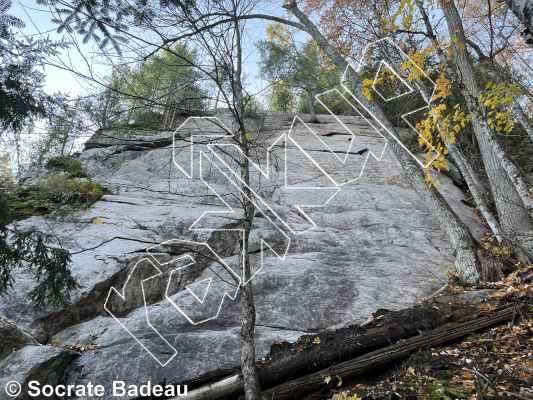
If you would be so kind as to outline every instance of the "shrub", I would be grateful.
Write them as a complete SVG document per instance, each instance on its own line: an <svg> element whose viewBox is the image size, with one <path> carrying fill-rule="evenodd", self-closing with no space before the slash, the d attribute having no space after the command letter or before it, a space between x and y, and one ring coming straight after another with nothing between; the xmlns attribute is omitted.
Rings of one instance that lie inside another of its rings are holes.
<svg viewBox="0 0 533 400"><path fill-rule="evenodd" d="M53 157L47 160L45 167L52 170L59 170L68 173L70 177L86 177L89 175L84 171L80 162L70 157L66 156L60 156L56 157Z"/></svg>
<svg viewBox="0 0 533 400"><path fill-rule="evenodd" d="M67 177L60 174L52 175L42 178L38 182L33 185L26 187L16 187L10 196L10 219L17 219L32 215L39 215L48 213L66 204L80 205L88 207L100 198L105 192L118 194L118 188L113 188L105 187L99 183L94 181L89 178L77 178Z"/></svg>
<svg viewBox="0 0 533 400"><path fill-rule="evenodd" d="M69 178L59 174L55 175L51 175L45 178L41 178L33 187L36 198L45 199L62 204L78 202L77 203L85 202L90 203L95 201L103 195L104 191L104 187L99 183L91 180L91 178Z"/></svg>

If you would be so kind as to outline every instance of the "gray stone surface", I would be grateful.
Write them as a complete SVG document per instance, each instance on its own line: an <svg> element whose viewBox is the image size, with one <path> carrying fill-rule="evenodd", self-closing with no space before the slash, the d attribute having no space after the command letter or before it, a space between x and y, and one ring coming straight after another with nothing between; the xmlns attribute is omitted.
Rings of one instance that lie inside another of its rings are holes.
<svg viewBox="0 0 533 400"><path fill-rule="evenodd" d="M37 341L25 333L19 330L17 327L10 323L4 321L0 319L0 361L4 359L12 353L12 352L20 350L23 347L30 344L37 344Z"/></svg>
<svg viewBox="0 0 533 400"><path fill-rule="evenodd" d="M115 138L95 138L78 158L94 179L120 187L119 195L106 195L87 210L61 211L48 216L48 226L40 216L19 222L20 229L34 227L49 233L52 228L65 248L73 252L72 272L84 287L74 294L75 311L44 310L35 315L25 299L34 284L25 271L16 271L17 290L0 305L0 313L41 341L58 339L60 344L89 343L89 335L101 333L102 350L83 354L68 366L63 380L69 383L93 381L103 384L115 378L135 383L184 380L215 369L238 364L240 303L225 297L218 318L193 326L163 294L170 280L170 297L194 321L217 312L216 294L232 288L231 274L223 279L219 275L227 272L220 263L199 255L196 264L170 275L180 251L160 247L151 258L145 249L173 238L209 243L231 269L237 265L238 234L231 232L190 231L190 225L207 211L220 211L219 215L207 215L197 227L236 229L240 215L238 194L225 176L213 164L202 176L212 190L199 180L199 153L194 153L194 179L188 179L173 162L168 132L144 133ZM253 281L257 312L257 357L263 357L275 340L293 340L303 334L362 322L378 308L397 310L408 307L442 286L445 280L440 270L454 263L450 248L434 218L422 203L391 152L384 146L384 142L362 119L345 118L346 131L333 117L319 116L321 123L309 126L320 136L319 140L300 122L289 133L308 154L304 155L293 143L287 148L287 164L283 162L286 149L278 143L273 149L268 179L252 170L252 186L272 209L264 214L256 212L250 243L252 272L260 269L260 238L280 249L289 243L268 218L275 211L294 232L284 261L267 251L261 269ZM271 113L262 125L262 133L252 132L252 142L268 147L291 128L293 114ZM460 201L465 195L444 175L438 188L477 237L485 232L470 209ZM324 207L304 208L317 228L304 218L295 205L322 204L334 191L294 190L305 187L335 187L324 171L342 186L338 194ZM185 286L211 278L214 290L201 306ZM191 156L189 142L177 141L176 164L186 166ZM113 293L108 304L121 325L103 308L111 287L124 292L125 300ZM251 152L262 168L267 169L264 148ZM344 165L329 154L323 144L348 160ZM147 307L145 311L141 281L155 275L154 265L161 273L143 284ZM221 194L235 212L229 214L226 206L211 190ZM185 126L179 136L187 137L198 128ZM285 167L289 171L288 188L283 188ZM231 127L228 117L221 113L222 122ZM368 154L383 155L380 163ZM100 226L91 223L97 219L104 221ZM158 333L147 324L147 317ZM133 332L138 342L123 327ZM202 165L211 165L205 157Z"/></svg>
<svg viewBox="0 0 533 400"><path fill-rule="evenodd" d="M30 381L35 381L39 382L41 388L46 385L50 385L55 386L62 379L62 375L66 368L78 354L73 351L60 347L40 346L27 346L19 351L13 352L4 360L0 364L0 400L17 399L23 400L32 399L45 399L45 396L34 397L28 395ZM14 397L8 396L5 390L7 382L17 381L21 387L20 395Z"/></svg>

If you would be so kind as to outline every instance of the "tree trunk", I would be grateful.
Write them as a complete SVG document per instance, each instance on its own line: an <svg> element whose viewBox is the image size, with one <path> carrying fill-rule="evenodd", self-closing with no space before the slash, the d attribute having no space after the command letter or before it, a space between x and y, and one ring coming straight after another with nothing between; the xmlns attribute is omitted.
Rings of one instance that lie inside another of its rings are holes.
<svg viewBox="0 0 533 400"><path fill-rule="evenodd" d="M481 213L499 242L508 243L502 231L499 223L486 204L483 198L484 189L480 181L475 173L469 166L458 147L448 139L445 140L445 145L464 178L471 193ZM428 104L431 109L437 107L430 98L431 94L420 80L415 79L414 83L420 91L424 99ZM397 71L401 71L401 69L394 59L389 58L389 62L394 66ZM425 21L427 17L423 8L420 10ZM408 77L405 73L399 72L406 81ZM407 57L402 56L403 62L407 61ZM442 118L438 122L440 127L442 124Z"/></svg>
<svg viewBox="0 0 533 400"><path fill-rule="evenodd" d="M439 192L434 188L429 188L425 181L425 174L419 165L412 157L388 132L395 130L380 108L372 101L367 100L362 91L363 87L361 79L353 69L348 67L348 63L327 41L312 22L298 8L296 2L292 2L285 6L306 28L317 44L336 65L342 71L347 71L347 77L353 86L354 94L360 103L371 112L376 120L380 125L380 132L387 140L395 155L423 202L434 216L443 230L454 252L455 258L455 266L462 282L474 282L478 277L478 271L479 263L474 240L469 230L453 211Z"/></svg>
<svg viewBox="0 0 533 400"><path fill-rule="evenodd" d="M468 44L477 54L480 61L487 73L489 73L493 79L494 83L500 84L504 82L504 81L500 74L494 65L492 60L484 54L480 47L469 39L466 40ZM513 112L513 114L520 123L533 142L533 124L532 124L519 103L517 99L513 97L513 101L511 105L511 109Z"/></svg>
<svg viewBox="0 0 533 400"><path fill-rule="evenodd" d="M451 155L462 174L479 210L497 239L501 243L506 243L507 241L499 223L488 207L483 198L484 188L479 185L479 181L474 173L471 169L461 153L460 149L455 144L447 142L446 145Z"/></svg>
<svg viewBox="0 0 533 400"><path fill-rule="evenodd" d="M520 241L521 245L529 249L533 248L533 221L529 213L533 211L533 200L527 188L527 184L518 169L509 158L499 144L496 137L484 117L480 106L477 101L480 91L470 59L467 51L458 47L457 43L452 43L452 49L455 63L457 67L448 68L449 75L458 83L462 93L466 100L469 111L476 117L472 122L496 204L501 225L504 232ZM451 40L456 39L461 43L466 44L466 40L461 19L454 2L450 1L439 3L446 19ZM529 259L527 255L520 251L516 254L526 263ZM460 74L455 73L457 68Z"/></svg>
<svg viewBox="0 0 533 400"><path fill-rule="evenodd" d="M263 393L262 399L267 400L273 399L282 400L316 391L327 385L323 379L330 375L335 385L337 381L337 376L344 380L363 373L367 371L402 359L419 349L437 346L452 341L468 334L512 319L515 311L511 308L505 308L492 314L459 324L448 324L444 326L379 350L364 355L297 379L288 382L268 390Z"/></svg>
<svg viewBox="0 0 533 400"><path fill-rule="evenodd" d="M267 360L259 371L260 384L264 389L263 396L272 389L285 383L290 376L296 379L351 360L362 359L381 349L386 352L392 349L390 345L394 343L406 344L408 340L421 338L420 332L443 331L459 326L479 327L478 322L486 317L493 321L494 317L498 318L499 310L488 313L480 313L476 304L464 304L456 301L455 297L444 294L443 297L425 302L419 307L413 307L406 310L386 313L382 319L374 321L364 326L353 326L333 331L325 331L312 335L302 336L297 342L274 344ZM187 393L189 398L206 400L218 398L241 392L244 386L237 367L201 376L179 384L195 388ZM321 344L312 343L317 336L321 338ZM510 309L509 318L513 315L514 310Z"/></svg>
<svg viewBox="0 0 533 400"><path fill-rule="evenodd" d="M317 123L318 121L316 115L314 104L314 101L310 84L308 77L305 78L305 79L307 95L308 95L308 99L310 111L311 116L310 123Z"/></svg>
<svg viewBox="0 0 533 400"><path fill-rule="evenodd" d="M241 178L244 183L242 187L243 193L242 200L244 215L242 223L243 233L243 239L240 245L241 249L242 284L241 299L242 310L241 341L241 370L244 383L245 395L247 400L260 400L260 388L255 361L255 352L254 335L256 314L252 286L248 244L254 215L254 205L250 199L253 198L250 188L250 168L248 159L249 151L249 146L244 123L244 100L242 82L242 47L240 27L237 18L235 1L232 1L235 20L235 35L237 58L236 62L235 77L233 84L233 91L235 106L235 113L239 143L242 153L240 160Z"/></svg>
<svg viewBox="0 0 533 400"><path fill-rule="evenodd" d="M530 36L530 39L526 42L533 45L533 40L531 40L531 35L533 35L533 0L505 0L508 5L512 10L518 18L524 25Z"/></svg>

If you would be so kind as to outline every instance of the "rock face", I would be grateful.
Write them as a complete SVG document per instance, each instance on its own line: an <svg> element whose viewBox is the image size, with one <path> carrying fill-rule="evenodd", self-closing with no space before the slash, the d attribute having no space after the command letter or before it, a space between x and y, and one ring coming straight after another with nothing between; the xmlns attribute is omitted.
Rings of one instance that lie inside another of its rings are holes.
<svg viewBox="0 0 533 400"><path fill-rule="evenodd" d="M12 395L17 393L16 386L9 386L9 389L5 386L10 382L14 381L19 383L21 391L15 398L23 400L36 398L41 399L47 398L44 396L33 397L28 395L29 388L28 384L32 381L38 381L41 388L46 385L54 386L58 384L62 374L65 369L72 361L77 356L75 352L64 348L44 346L26 346L21 350L13 353L0 363L0 400L6 400L14 398L8 396L7 389Z"/></svg>
<svg viewBox="0 0 533 400"><path fill-rule="evenodd" d="M37 341L18 329L16 326L8 322L6 322L0 319L0 361L3 360L11 354L12 352L17 351L26 346L32 344L37 344Z"/></svg>
<svg viewBox="0 0 533 400"><path fill-rule="evenodd" d="M74 294L75 311L45 310L35 315L25 299L34 284L24 271L16 271L16 290L0 304L0 313L41 342L58 339L60 344L102 344L101 350L85 352L67 365L61 379L66 384L93 382L109 387L114 379L138 385L148 382L179 382L210 371L239 364L240 301L230 299L237 294L239 224L240 218L238 178L230 174L240 156L231 146L212 147L213 136L226 134L218 122L231 128L230 116L218 112L219 121L187 120L178 132L106 132L91 138L78 158L95 180L119 187L119 195L106 195L87 210L62 210L48 216L48 222L37 216L18 223L20 229L35 227L48 233L52 228L63 246L73 253L72 272L84 287ZM273 342L280 340L292 341L303 334L362 322L379 308L397 310L410 306L439 288L446 281L440 271L454 263L451 250L434 218L423 205L383 140L361 118L345 117L342 125L331 116L319 116L321 123L308 125L300 121L291 127L294 114L269 113L263 121L249 120L253 159L265 173L252 169L251 176L254 200L264 212L256 211L250 241L250 256L257 313L256 341L258 359L265 356ZM468 207L460 202L464 195L448 177L439 175L439 189L476 237L485 231ZM261 239L277 252L265 251L261 259ZM266 149L272 145L270 163L266 163ZM227 136L216 140L218 144L231 143ZM194 148L191 154L191 136L210 134L193 138ZM185 254L194 255L195 264Z"/></svg>

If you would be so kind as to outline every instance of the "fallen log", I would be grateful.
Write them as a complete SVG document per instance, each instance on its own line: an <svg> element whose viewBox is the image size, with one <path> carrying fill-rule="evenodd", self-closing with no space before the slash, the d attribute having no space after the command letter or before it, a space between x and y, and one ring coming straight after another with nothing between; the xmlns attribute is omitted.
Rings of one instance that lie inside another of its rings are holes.
<svg viewBox="0 0 533 400"><path fill-rule="evenodd" d="M261 362L258 373L262 391L284 383L289 379L296 379L311 373L391 345L399 341L418 335L423 331L434 329L445 324L461 322L475 318L481 314L476 305L460 303L455 295L447 294L426 301L420 305L408 309L376 316L372 322L364 326L356 325L332 331L327 331L301 337L296 343L278 343L273 345L269 355ZM221 384L227 377L239 375L239 369L235 367L227 370L220 370L180 383L189 387L189 397L198 389L217 381ZM220 398L230 394L224 388L224 394L217 396L211 390L213 397L198 397L206 400ZM232 394L242 393L242 385L231 384L235 390ZM320 344L315 341L316 337L320 337Z"/></svg>
<svg viewBox="0 0 533 400"><path fill-rule="evenodd" d="M343 380L365 372L371 369L402 359L421 348L440 345L459 338L468 334L512 319L514 315L514 310L510 308L505 308L487 315L461 323L448 324L428 332L423 333L419 336L408 339L383 349L378 350L314 373L288 382L262 392L261 398L265 400L282 400L292 398L298 395L317 390L327 385L324 381L325 377L338 375Z"/></svg>
<svg viewBox="0 0 533 400"><path fill-rule="evenodd" d="M238 375L231 376L220 381L204 386L200 388L187 393L187 400L210 400L215 399L229 395L242 389L244 384L242 377L239 373ZM176 397L172 399L181 399L180 397Z"/></svg>

